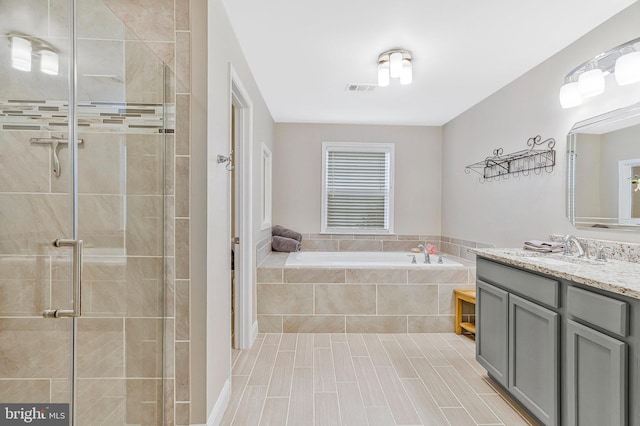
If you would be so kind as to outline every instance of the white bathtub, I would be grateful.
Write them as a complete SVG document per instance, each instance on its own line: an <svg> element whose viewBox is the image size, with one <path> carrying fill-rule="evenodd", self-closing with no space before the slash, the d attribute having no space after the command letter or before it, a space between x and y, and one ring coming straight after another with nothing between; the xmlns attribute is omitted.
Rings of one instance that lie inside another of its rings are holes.
<svg viewBox="0 0 640 426"><path fill-rule="evenodd" d="M438 254L430 255L431 264L424 264L424 255L421 253L399 252L349 252L345 251L335 252L322 252L305 251L289 253L284 267L301 267L350 268L426 268L461 267L463 265L450 259L444 254L442 264L438 263ZM411 263L413 255L417 263Z"/></svg>

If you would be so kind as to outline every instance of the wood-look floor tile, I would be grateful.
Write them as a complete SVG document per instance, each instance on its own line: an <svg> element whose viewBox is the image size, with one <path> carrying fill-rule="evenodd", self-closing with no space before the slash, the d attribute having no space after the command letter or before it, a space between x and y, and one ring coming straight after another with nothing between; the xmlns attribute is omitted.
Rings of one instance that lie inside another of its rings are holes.
<svg viewBox="0 0 640 426"><path fill-rule="evenodd" d="M394 367L376 367L376 371L393 416L397 424L404 425L418 425L422 424L420 419L414 408L412 403L395 371Z"/></svg>
<svg viewBox="0 0 640 426"><path fill-rule="evenodd" d="M447 358L456 371L463 377L465 382L478 394L495 394L496 392L472 366L465 360L462 357L456 350L442 350L443 355ZM483 375L486 376L486 371Z"/></svg>
<svg viewBox="0 0 640 426"><path fill-rule="evenodd" d="M260 422L260 426L282 426L287 424L287 419L289 399L287 398L266 398L262 415Z"/></svg>
<svg viewBox="0 0 640 426"><path fill-rule="evenodd" d="M388 333L379 333L377 335L380 341L396 340L395 339L394 334Z"/></svg>
<svg viewBox="0 0 640 426"><path fill-rule="evenodd" d="M347 337L346 333L332 333L331 336L331 342L347 342Z"/></svg>
<svg viewBox="0 0 640 426"><path fill-rule="evenodd" d="M349 347L346 342L332 342L332 351L334 363L336 382L356 382L355 370L354 370L352 358L350 354Z"/></svg>
<svg viewBox="0 0 640 426"><path fill-rule="evenodd" d="M281 352L278 352L269 385L267 397L289 397L291 388L291 382L293 374L294 362L295 353L291 351L285 351Z"/></svg>
<svg viewBox="0 0 640 426"><path fill-rule="evenodd" d="M351 354L353 357L360 356L369 356L365 343L361 334L346 334L348 343L350 348Z"/></svg>
<svg viewBox="0 0 640 426"><path fill-rule="evenodd" d="M424 425L435 426L448 426L449 424L446 418L439 407L436 402L420 379L401 379L402 383Z"/></svg>
<svg viewBox="0 0 640 426"><path fill-rule="evenodd" d="M280 343L281 338L282 334L280 333L266 333L265 336L263 344L268 345L279 345Z"/></svg>
<svg viewBox="0 0 640 426"><path fill-rule="evenodd" d="M397 373L398 377L403 378L418 378L418 375L407 357L397 341L390 341L386 340L381 342L386 351L391 362Z"/></svg>
<svg viewBox="0 0 640 426"><path fill-rule="evenodd" d="M418 374L437 403L441 407L461 407L462 405L445 382L427 360L422 358L413 358L410 360Z"/></svg>
<svg viewBox="0 0 640 426"><path fill-rule="evenodd" d="M420 350L412 338L410 334L396 334L395 336L396 340L399 344L405 353L407 357L424 357L424 354Z"/></svg>
<svg viewBox="0 0 640 426"><path fill-rule="evenodd" d="M338 426L342 425L337 395L336 393L314 393L315 417L315 426Z"/></svg>
<svg viewBox="0 0 640 426"><path fill-rule="evenodd" d="M250 375L255 363L259 353L262 345L263 339L256 339L252 347L248 350L242 351L237 360L234 367L233 375Z"/></svg>
<svg viewBox="0 0 640 426"><path fill-rule="evenodd" d="M295 363L295 367L313 367L313 334L298 334L297 347L296 352Z"/></svg>
<svg viewBox="0 0 640 426"><path fill-rule="evenodd" d="M435 367L436 370L463 405L473 419L479 424L491 424L500 423L500 421L493 412L475 392L474 390L470 388L459 373L452 367Z"/></svg>
<svg viewBox="0 0 640 426"><path fill-rule="evenodd" d="M363 338L374 366L383 366L388 367L392 366L391 362L384 349L381 342L376 334L363 334Z"/></svg>
<svg viewBox="0 0 640 426"><path fill-rule="evenodd" d="M365 407L368 421L370 426L388 426L395 425L395 422L393 416L389 407Z"/></svg>
<svg viewBox="0 0 640 426"><path fill-rule="evenodd" d="M259 423L266 397L267 390L267 386L247 386L241 401L239 405L234 419L232 424L239 425L258 425Z"/></svg>
<svg viewBox="0 0 640 426"><path fill-rule="evenodd" d="M283 333L282 337L280 342L279 351L295 351L297 343L297 337L298 337L296 333Z"/></svg>
<svg viewBox="0 0 640 426"><path fill-rule="evenodd" d="M518 412L513 409L508 402L503 399L500 395L495 394L493 395L480 395L480 397L496 414L505 425L512 426L528 426L531 424L521 416Z"/></svg>
<svg viewBox="0 0 640 426"><path fill-rule="evenodd" d="M229 402L222 421L222 425L231 425L234 416L241 401L249 376L233 376L232 381L230 401Z"/></svg>
<svg viewBox="0 0 640 426"><path fill-rule="evenodd" d="M294 368L291 395L289 404L288 425L295 426L309 426L310 421L314 408L313 376L313 372L312 368Z"/></svg>
<svg viewBox="0 0 640 426"><path fill-rule="evenodd" d="M248 382L248 386L268 386L270 381L278 350L278 345L271 345L263 344Z"/></svg>
<svg viewBox="0 0 640 426"><path fill-rule="evenodd" d="M314 392L336 392L336 376L333 361L333 357L331 349L325 348L314 348Z"/></svg>
<svg viewBox="0 0 640 426"><path fill-rule="evenodd" d="M378 379L373 365L370 358L366 357L354 357L353 360L357 379L365 406L388 406L387 402Z"/></svg>
<svg viewBox="0 0 640 426"><path fill-rule="evenodd" d="M439 349L434 346L428 338L426 338L424 334L419 335L414 335L412 336L415 342L422 353L432 366L448 366L451 364L449 362Z"/></svg>
<svg viewBox="0 0 640 426"><path fill-rule="evenodd" d="M464 408L441 408L444 414L452 426L477 426L477 424L469 414Z"/></svg>
<svg viewBox="0 0 640 426"><path fill-rule="evenodd" d="M331 347L331 343L330 334L326 333L318 333L314 334L314 348L329 348Z"/></svg>
<svg viewBox="0 0 640 426"><path fill-rule="evenodd" d="M341 417L343 425L354 426L368 426L368 423L366 419L366 413L362 398L357 383L337 383L338 392L337 392L340 409Z"/></svg>

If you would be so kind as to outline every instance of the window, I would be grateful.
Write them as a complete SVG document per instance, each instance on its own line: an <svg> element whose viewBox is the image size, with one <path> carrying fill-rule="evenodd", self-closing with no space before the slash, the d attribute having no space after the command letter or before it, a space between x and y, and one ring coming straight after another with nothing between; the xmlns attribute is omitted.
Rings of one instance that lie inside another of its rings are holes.
<svg viewBox="0 0 640 426"><path fill-rule="evenodd" d="M322 232L343 233L392 233L393 213L393 166L394 144L384 143L349 143L323 142L323 173Z"/></svg>

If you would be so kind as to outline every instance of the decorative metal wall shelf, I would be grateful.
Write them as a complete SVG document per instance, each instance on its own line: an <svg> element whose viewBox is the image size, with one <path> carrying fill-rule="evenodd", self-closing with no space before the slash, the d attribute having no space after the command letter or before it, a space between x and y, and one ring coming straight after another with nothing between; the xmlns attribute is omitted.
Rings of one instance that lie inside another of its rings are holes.
<svg viewBox="0 0 640 426"><path fill-rule="evenodd" d="M493 156L487 157L482 161L469 165L465 167L465 173L469 174L472 170L480 175L479 181L482 183L501 178L508 179L510 175L517 177L521 174L526 177L532 171L536 174L540 174L544 171L548 173L552 172L555 165L555 140L551 138L541 141L540 135L527 139L527 145L531 148L503 155L503 148L498 148L493 151Z"/></svg>

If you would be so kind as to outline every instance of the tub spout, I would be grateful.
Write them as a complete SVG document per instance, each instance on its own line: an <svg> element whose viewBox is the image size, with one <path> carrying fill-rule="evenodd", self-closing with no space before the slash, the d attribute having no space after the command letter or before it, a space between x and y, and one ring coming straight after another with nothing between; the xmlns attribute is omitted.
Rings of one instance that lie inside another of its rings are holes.
<svg viewBox="0 0 640 426"><path fill-rule="evenodd" d="M431 263L430 258L429 249L426 248L425 245L421 244L419 244L418 247L419 248L423 250L424 256L424 262L425 264L429 264Z"/></svg>

